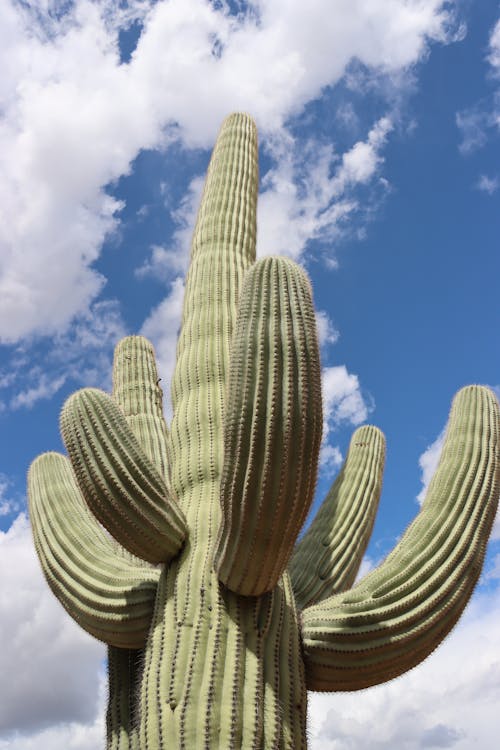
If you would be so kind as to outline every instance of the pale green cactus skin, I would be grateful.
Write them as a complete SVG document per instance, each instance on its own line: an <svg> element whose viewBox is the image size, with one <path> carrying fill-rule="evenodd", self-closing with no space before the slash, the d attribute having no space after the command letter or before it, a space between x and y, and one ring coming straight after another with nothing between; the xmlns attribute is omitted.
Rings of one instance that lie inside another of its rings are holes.
<svg viewBox="0 0 500 750"><path fill-rule="evenodd" d="M274 257L255 262L256 206L258 184L256 130L250 117L238 113L225 120L211 161L194 237L172 390L174 414L170 432L166 428L152 345L139 336L120 342L115 353L112 397L92 388L77 392L66 403L60 422L69 458L49 452L36 459L29 472L30 509L36 547L47 581L68 612L86 630L109 645L108 749L115 750L306 748L306 690L356 690L394 678L422 661L449 632L465 607L478 578L498 499L498 403L487 387L469 386L455 397L441 461L421 513L383 564L351 589L369 539L381 490L386 441L377 427L365 426L355 432L343 469L306 534L296 543L313 497L321 435L320 365L311 289L303 270L289 260Z"/></svg>

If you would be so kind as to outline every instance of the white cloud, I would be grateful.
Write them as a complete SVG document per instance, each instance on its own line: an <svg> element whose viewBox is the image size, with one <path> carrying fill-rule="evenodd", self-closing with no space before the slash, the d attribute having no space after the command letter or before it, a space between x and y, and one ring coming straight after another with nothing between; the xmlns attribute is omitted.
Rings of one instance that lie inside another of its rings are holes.
<svg viewBox="0 0 500 750"><path fill-rule="evenodd" d="M446 432L444 427L436 439L430 444L419 458L418 462L422 473L421 481L423 485L417 497L417 501L421 506L424 501L429 484L437 468L441 454Z"/></svg>
<svg viewBox="0 0 500 750"><path fill-rule="evenodd" d="M461 141L459 145L459 150L463 155L467 155L480 148L486 144L488 137L487 132L490 122L490 113L482 106L477 105L456 114L456 124L460 132L461 137Z"/></svg>
<svg viewBox="0 0 500 750"><path fill-rule="evenodd" d="M490 36L489 45L488 61L496 74L500 74L500 18L495 25Z"/></svg>
<svg viewBox="0 0 500 750"><path fill-rule="evenodd" d="M498 739L498 692L500 688L500 588L491 594L477 592L459 624L448 638L422 665L390 683L356 693L310 694L311 750L365 750L368 737L370 750L393 748L400 750L419 750L426 747L452 747L458 750L469 750L473 747L483 750L495 750Z"/></svg>
<svg viewBox="0 0 500 750"><path fill-rule="evenodd" d="M431 41L449 41L450 13L444 0L350 0L316 0L305 5L297 0L269 0L253 4L254 12L231 18L223 5L201 0L176 0L154 3L134 3L127 13L114 2L93 3L79 0L57 15L41 2L32 13L22 4L1 0L0 61L2 76L0 92L0 341L13 343L26 336L63 330L74 316L87 309L106 281L94 266L106 237L116 228L121 206L104 188L128 172L140 149L164 147L173 138L179 138L189 147L209 147L224 116L233 109L252 111L263 134L279 131L286 119L320 94L325 86L336 84L354 58L380 75L405 71L423 57ZM129 64L120 64L117 32L139 14L144 19L143 31ZM375 164L368 146L358 147L344 165L350 175L362 180ZM334 210L344 215L352 209L342 201ZM334 225L338 216L321 219Z"/></svg>
<svg viewBox="0 0 500 750"><path fill-rule="evenodd" d="M151 341L155 349L158 371L161 378L164 396L164 409L168 422L172 415L172 410L170 396L170 387L175 365L178 333L181 324L182 310L184 294L184 281L179 277L172 283L170 293L152 312L142 326L141 333Z"/></svg>
<svg viewBox="0 0 500 750"><path fill-rule="evenodd" d="M361 389L357 375L349 373L346 367L342 365L322 368L323 419L323 439L320 454L320 463L322 476L331 476L341 463L342 456L339 448L330 444L332 433L341 424L357 426L366 420L373 406L365 401Z"/></svg>
<svg viewBox="0 0 500 750"><path fill-rule="evenodd" d="M356 427L366 420L371 409L363 397L357 375L349 373L344 365L340 366L326 367L322 371L323 405L325 420L330 424L337 425L344 421Z"/></svg>
<svg viewBox="0 0 500 750"><path fill-rule="evenodd" d="M8 371L0 372L0 391L4 391L6 408L13 410L21 408L32 408L39 400L52 398L70 381L78 387L93 386L109 390L111 386L111 378L113 347L126 332L118 304L113 299L92 304L91 308L76 319L65 333L54 336L42 351L32 342L19 346L10 358Z"/></svg>
<svg viewBox="0 0 500 750"><path fill-rule="evenodd" d="M500 126L500 90L497 89L492 98L482 100L471 107L456 114L456 122L462 138L459 148L461 153L468 154L486 144L491 134L492 129L498 130ZM493 27L490 37L486 59L490 67L489 73L494 78L500 77L500 18ZM490 192L487 186L482 188L479 183L478 188Z"/></svg>
<svg viewBox="0 0 500 750"><path fill-rule="evenodd" d="M477 189L488 194L488 195L492 195L499 189L500 183L498 177L490 177L486 175L481 175L476 185Z"/></svg>
<svg viewBox="0 0 500 750"><path fill-rule="evenodd" d="M28 408L32 408L37 401L51 398L59 391L66 381L66 376L62 375L53 379L46 373L40 372L39 368L36 368L36 376L38 380L37 385L17 393L10 402L10 408L15 410L23 407Z"/></svg>
<svg viewBox="0 0 500 750"><path fill-rule="evenodd" d="M204 181L204 176L196 176L191 180L187 192L176 209L170 212L172 218L176 226L172 239L170 248L156 245L151 246L151 256L135 273L138 278L150 277L169 282L173 274L186 273L189 264L191 240L202 193Z"/></svg>
<svg viewBox="0 0 500 750"><path fill-rule="evenodd" d="M336 473L342 463L343 457L339 447L323 442L320 449L319 462L321 469L321 477L324 479L333 477Z"/></svg>
<svg viewBox="0 0 500 750"><path fill-rule="evenodd" d="M12 496L12 484L8 477L4 474L0 473L0 517L10 515L20 509L20 500Z"/></svg>
<svg viewBox="0 0 500 750"><path fill-rule="evenodd" d="M338 341L340 334L338 330L334 326L333 322L327 312L323 310L316 311L316 322L317 326L319 343L321 347L336 343Z"/></svg>
<svg viewBox="0 0 500 750"><path fill-rule="evenodd" d="M17 733L5 739L0 738L0 750L94 750L104 747L105 741L104 710L104 701L103 706L93 722L87 724L75 722L61 724L35 733L29 736ZM104 694L105 690L103 682L99 692Z"/></svg>
<svg viewBox="0 0 500 750"><path fill-rule="evenodd" d="M342 235L346 221L361 209L354 193L356 187L370 183L384 161L380 153L393 126L389 117L383 117L378 120L368 133L365 141L358 141L341 157L335 153L331 145L321 145L311 140L306 144L296 143L290 135L284 131L270 141L270 150L278 165L265 174L263 181L263 191L259 199L258 212L258 234L257 251L259 255L280 254L297 259L306 251L307 243L313 240L328 242L328 259L335 264L335 240Z"/></svg>
<svg viewBox="0 0 500 750"><path fill-rule="evenodd" d="M9 734L17 732L27 735L45 729L53 724L91 726L101 705L97 689L105 648L81 630L66 613L48 588L35 555L29 524L25 515L20 514L7 532L0 532L0 617L3 647L0 651L0 672L4 678L0 682L0 748L26 748L31 746L26 738L11 738ZM65 746L84 749L85 745L69 744ZM68 732L62 727L60 732Z"/></svg>

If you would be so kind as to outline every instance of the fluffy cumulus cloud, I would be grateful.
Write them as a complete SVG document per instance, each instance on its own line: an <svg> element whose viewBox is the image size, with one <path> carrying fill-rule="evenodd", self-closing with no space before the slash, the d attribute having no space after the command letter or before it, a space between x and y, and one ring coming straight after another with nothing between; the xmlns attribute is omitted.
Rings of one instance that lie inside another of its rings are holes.
<svg viewBox="0 0 500 750"><path fill-rule="evenodd" d="M103 646L82 631L64 611L50 591L43 577L34 551L29 524L25 515L20 513L7 532L0 532L0 617L3 647L0 653L0 748L23 748L36 747L42 750L56 750L66 748L89 750L102 744L103 728L101 720L96 718L102 711L102 664L105 654ZM51 725L58 725L58 730L51 729Z"/></svg>
<svg viewBox="0 0 500 750"><path fill-rule="evenodd" d="M327 240L329 246L330 264L335 263L334 250L336 238L343 233L347 220L360 211L360 205L354 194L355 188L366 184L374 178L383 160L381 153L393 125L389 116L378 120L367 134L366 139L356 142L348 151L341 155L336 154L332 146L321 146L311 140L306 144L298 143L284 130L270 141L270 150L276 160L276 167L265 173L258 211L258 255L277 254L288 255L297 260L303 253L309 240Z"/></svg>
<svg viewBox="0 0 500 750"><path fill-rule="evenodd" d="M449 4L439 0L334 0L316 0L306 5L296 0L272 0L249 2L238 16L231 15L225 3L194 0L129 4L127 11L115 2L34 3L30 5L1 0L0 65L2 72L0 96L0 342L14 342L32 334L60 331L79 313L86 310L105 284L105 278L95 267L104 239L116 229L122 204L110 196L105 187L130 171L132 162L142 149L164 147L175 138L188 147L209 147L227 110L242 109L253 112L264 135L283 134L286 120L319 95L324 87L337 83L353 58L379 74L393 75L413 65L422 57L431 41L446 41L450 26ZM338 165L338 180L364 182L375 170L387 124L382 121ZM310 223L312 235L336 219L330 212L343 216L353 209L348 200L332 207L322 196L318 208L311 208L308 190L303 198L285 206L281 212L291 212L299 226ZM143 29L130 61L120 61L118 33L136 18ZM266 187L273 191L294 166L284 164ZM312 170L322 170L333 154L321 154ZM322 176L314 171L311 190L322 190ZM288 248L295 255L304 241L302 228L299 245ZM339 190L333 178L326 189Z"/></svg>
<svg viewBox="0 0 500 750"><path fill-rule="evenodd" d="M358 376L349 372L344 365L323 368L322 377L324 424L323 431L323 441L320 454L320 463L323 476L332 475L342 461L342 455L338 447L332 444L331 440L334 430L343 424L358 426L366 420L373 407L369 399L363 395Z"/></svg>
<svg viewBox="0 0 500 750"><path fill-rule="evenodd" d="M479 593L471 603L462 620L445 642L420 666L396 680L381 686L356 693L310 694L309 706L311 737L311 750L364 750L368 744L371 750L395 748L402 750L420 750L424 748L441 748L495 750L498 740L498 697L500 689L500 588L493 594Z"/></svg>

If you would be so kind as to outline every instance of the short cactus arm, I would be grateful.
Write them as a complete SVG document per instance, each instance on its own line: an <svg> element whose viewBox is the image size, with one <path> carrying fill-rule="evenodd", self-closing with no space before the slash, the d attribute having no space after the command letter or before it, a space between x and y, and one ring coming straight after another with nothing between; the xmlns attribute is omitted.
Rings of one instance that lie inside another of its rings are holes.
<svg viewBox="0 0 500 750"><path fill-rule="evenodd" d="M147 339L141 336L128 336L121 340L115 348L113 367L113 386L112 397L124 414L127 422L146 455L159 472L162 478L168 479L169 468L168 455L168 432L163 413L163 395L156 365L153 346Z"/></svg>
<svg viewBox="0 0 500 750"><path fill-rule="evenodd" d="M479 576L488 537L498 504L499 484L498 440L499 436L499 408L494 395L487 388L472 386L461 390L454 400L440 464L430 485L424 506L395 549L381 565L350 591L333 596L303 611L303 637L308 688L315 690L354 690L377 684L397 676L416 665L431 653L456 623L470 596Z"/></svg>
<svg viewBox="0 0 500 750"><path fill-rule="evenodd" d="M362 426L356 430L352 437L348 454L340 472L309 528L296 547L290 563L289 570L298 607L304 608L333 594L351 587L358 571L371 534L381 492L385 453L385 439L380 430L372 426Z"/></svg>
<svg viewBox="0 0 500 750"><path fill-rule="evenodd" d="M152 616L159 571L124 555L116 543L107 536L87 508L77 486L68 460L58 453L46 453L37 458L30 468L28 479L30 512L36 549L46 578L52 590L72 617L89 633L106 643L121 647L139 648L144 645Z"/></svg>
<svg viewBox="0 0 500 750"><path fill-rule="evenodd" d="M87 504L97 518L123 547L133 554L152 563L167 562L180 551L187 532L185 519L177 504L169 495L165 482L141 448L121 410L107 394L96 389L87 388L76 392L67 401L61 414L61 431L80 488Z"/></svg>
<svg viewBox="0 0 500 750"><path fill-rule="evenodd" d="M287 259L270 257L256 263L246 275L241 294L231 356L224 421L224 465L221 484L222 519L216 563L219 578L233 591L246 595L260 595L274 588L286 566L311 503L315 487L322 423L320 362L312 295L308 279L299 266Z"/></svg>

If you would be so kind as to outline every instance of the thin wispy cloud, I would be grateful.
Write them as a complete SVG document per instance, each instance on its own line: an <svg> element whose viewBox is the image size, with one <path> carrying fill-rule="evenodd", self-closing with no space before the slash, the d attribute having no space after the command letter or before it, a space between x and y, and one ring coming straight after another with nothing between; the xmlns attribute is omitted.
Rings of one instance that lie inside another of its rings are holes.
<svg viewBox="0 0 500 750"><path fill-rule="evenodd" d="M476 102L456 115L456 122L461 138L459 145L459 151L464 155L468 155L485 146L491 137L498 137L500 125L500 89L495 87L491 96ZM500 20L498 20L491 31L488 42L488 51L485 57L485 61L488 66L487 74L494 81L500 78Z"/></svg>
<svg viewBox="0 0 500 750"><path fill-rule="evenodd" d="M487 175L481 175L476 185L476 189L489 195L493 195L498 189L500 185L499 177L491 177Z"/></svg>

